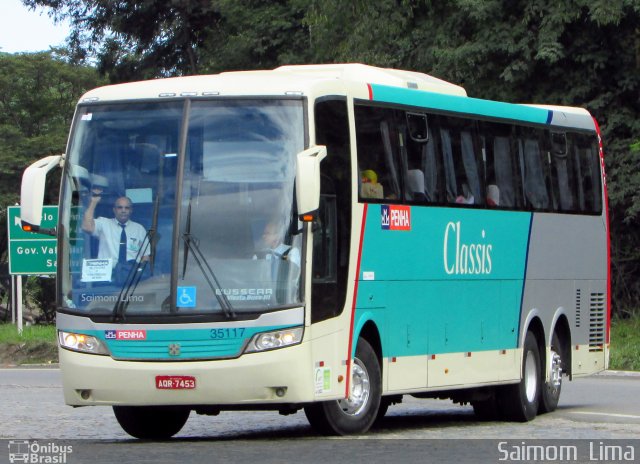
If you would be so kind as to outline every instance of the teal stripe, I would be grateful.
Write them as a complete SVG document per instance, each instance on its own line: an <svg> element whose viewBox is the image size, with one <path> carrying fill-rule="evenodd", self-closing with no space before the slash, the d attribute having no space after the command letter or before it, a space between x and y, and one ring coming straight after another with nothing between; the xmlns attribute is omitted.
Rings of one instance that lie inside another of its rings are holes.
<svg viewBox="0 0 640 464"><path fill-rule="evenodd" d="M381 227L381 206L369 205L366 222L361 261L361 273L356 304L355 327L362 327L366 320L373 320L380 329L384 356L410 356L431 354L516 348L531 216L528 212L489 211L461 208L411 207L411 231L386 230Z"/></svg>
<svg viewBox="0 0 640 464"><path fill-rule="evenodd" d="M224 328L219 331L215 329L194 329L146 330L146 340L117 340L105 338L105 330L76 331L72 329L68 331L95 336L107 345L114 359L179 360L202 359L229 358L240 356L245 346L256 333L285 329L289 326L269 326L267 327L233 328ZM169 354L169 344L180 344L180 354L173 356ZM112 330L124 330L115 326Z"/></svg>
<svg viewBox="0 0 640 464"><path fill-rule="evenodd" d="M552 111L523 105L506 103L461 96L442 94L412 89L371 84L373 101L401 104L430 109L468 114L470 115L521 121L540 124L548 124L551 119Z"/></svg>

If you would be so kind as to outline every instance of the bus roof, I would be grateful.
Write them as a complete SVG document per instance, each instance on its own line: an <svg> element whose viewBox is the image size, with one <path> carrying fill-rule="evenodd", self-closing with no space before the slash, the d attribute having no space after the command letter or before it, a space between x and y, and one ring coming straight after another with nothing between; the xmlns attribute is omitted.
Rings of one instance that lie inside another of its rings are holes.
<svg viewBox="0 0 640 464"><path fill-rule="evenodd" d="M465 90L461 87L423 73L381 68L360 64L332 64L326 65L283 66L273 70L224 72L216 75L191 76L160 79L105 86L89 91L81 98L80 102L152 99L159 98L190 96L258 95L263 96L289 94L314 95L319 87L325 89L334 87L336 91L347 84L378 84L390 86L416 89L462 96L466 96Z"/></svg>
<svg viewBox="0 0 640 464"><path fill-rule="evenodd" d="M358 99L401 104L422 108L509 120L523 121L538 124L594 130L594 123L590 114L584 109L558 106L512 104L468 97L464 88L423 73L386 68L381 68L360 64L284 65L273 70L225 72L215 75L177 77L105 86L89 91L80 99L80 103L162 99L187 97L238 96L307 96L313 98L325 95L350 95Z"/></svg>

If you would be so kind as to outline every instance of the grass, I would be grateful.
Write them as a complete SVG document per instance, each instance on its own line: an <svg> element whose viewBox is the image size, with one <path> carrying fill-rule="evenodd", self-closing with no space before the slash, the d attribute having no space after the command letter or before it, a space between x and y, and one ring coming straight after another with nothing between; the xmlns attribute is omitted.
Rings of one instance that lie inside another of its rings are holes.
<svg viewBox="0 0 640 464"><path fill-rule="evenodd" d="M18 344L23 343L51 342L55 344L56 338L56 329L54 325L43 325L23 326L23 334L18 334L16 326L12 324L0 324L0 343Z"/></svg>
<svg viewBox="0 0 640 464"><path fill-rule="evenodd" d="M16 327L11 324L0 324L0 366L7 365L38 364L48 364L57 362L57 353L56 330L55 326L51 325L24 326L22 334L19 334Z"/></svg>
<svg viewBox="0 0 640 464"><path fill-rule="evenodd" d="M611 322L611 339L610 361L609 368L613 370L617 370L640 371L640 315L637 314L627 319L614 318Z"/></svg>

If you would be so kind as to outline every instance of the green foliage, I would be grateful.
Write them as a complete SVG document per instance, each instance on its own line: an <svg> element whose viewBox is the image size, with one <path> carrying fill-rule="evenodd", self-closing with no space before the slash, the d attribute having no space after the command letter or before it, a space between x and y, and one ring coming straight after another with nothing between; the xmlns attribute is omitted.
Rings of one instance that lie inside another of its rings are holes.
<svg viewBox="0 0 640 464"><path fill-rule="evenodd" d="M425 72L465 87L471 96L507 101L576 106L587 108L601 124L606 156L610 218L614 309L619 313L640 305L640 157L640 40L640 2L636 0L453 0L445 3L433 0L242 0L40 0L22 0L28 7L43 6L56 18L69 18L73 27L68 58L78 61L95 56L99 70L113 82L171 75L192 74L237 69L272 68L283 64L356 62ZM8 148L19 142L21 134L13 124L0 124L0 134ZM33 138L20 149L34 152L56 145L45 132L42 138ZM9 169L18 164L10 155L17 150L10 148L2 161ZM47 124L57 125L55 117Z"/></svg>
<svg viewBox="0 0 640 464"><path fill-rule="evenodd" d="M614 318L612 321L611 332L610 369L619 370L640 371L640 312L637 312L632 318Z"/></svg>
<svg viewBox="0 0 640 464"><path fill-rule="evenodd" d="M6 224L6 207L19 201L20 183L23 170L31 163L45 156L64 152L69 129L76 102L85 91L102 83L94 67L70 65L62 49L48 52L25 54L12 54L0 53L0 224ZM42 304L44 320L51 320L51 307L55 298L51 283L40 285L33 283L32 301ZM0 228L0 291L4 293L9 286L9 281L6 252L7 248L6 226ZM57 187L53 184L49 190L48 203L57 203Z"/></svg>
<svg viewBox="0 0 640 464"><path fill-rule="evenodd" d="M89 57L98 57L98 69L113 82L117 82L179 74L193 74L199 72L199 53L205 46L219 41L217 30L220 18L215 2L204 0L189 1L175 0L124 0L116 2L109 0L23 0L24 4L33 8L40 6L48 7L53 17L57 19L69 19L72 29L69 39L70 53L76 62L82 62Z"/></svg>
<svg viewBox="0 0 640 464"><path fill-rule="evenodd" d="M18 201L19 183L22 172L27 165L46 155L64 152L69 127L77 99L86 90L93 87L99 82L95 69L70 65L54 52L42 52L30 54L0 54L0 205L13 204Z"/></svg>

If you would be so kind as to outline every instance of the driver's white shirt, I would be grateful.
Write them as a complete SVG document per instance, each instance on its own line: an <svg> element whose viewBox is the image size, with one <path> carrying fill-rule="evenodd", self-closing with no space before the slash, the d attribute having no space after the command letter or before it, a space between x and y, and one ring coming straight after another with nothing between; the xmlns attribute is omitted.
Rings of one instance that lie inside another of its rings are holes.
<svg viewBox="0 0 640 464"><path fill-rule="evenodd" d="M98 259L111 259L111 263L114 268L117 263L119 252L120 237L122 229L119 222L114 218L99 217L94 220L95 224L95 228L92 235L99 238L99 242ZM127 261L135 260L142 245L145 242L146 232L142 225L130 220L125 223L125 232L127 236L126 257ZM150 255L150 247L148 247L138 258L138 262L144 256Z"/></svg>

